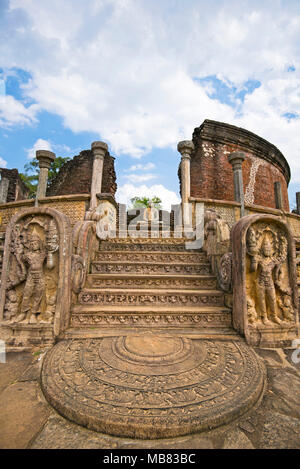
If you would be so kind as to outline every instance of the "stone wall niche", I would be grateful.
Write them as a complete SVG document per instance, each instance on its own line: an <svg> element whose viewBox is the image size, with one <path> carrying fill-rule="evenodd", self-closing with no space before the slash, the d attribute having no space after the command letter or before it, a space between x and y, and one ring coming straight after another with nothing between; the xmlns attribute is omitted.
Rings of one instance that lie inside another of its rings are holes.
<svg viewBox="0 0 300 469"><path fill-rule="evenodd" d="M65 330L69 323L71 252L70 222L66 216L53 209L39 207L23 210L13 217L7 229L5 243L0 295L0 317L1 323L0 332L9 347L20 347L24 348L34 345L45 345L53 343L55 337Z"/></svg>
<svg viewBox="0 0 300 469"><path fill-rule="evenodd" d="M233 322L234 328L244 335L248 344L263 347L281 347L290 346L293 339L299 335L298 302L298 295L295 254L295 247L293 237L286 223L274 216L251 215L243 218L233 227L232 234L233 268Z"/></svg>

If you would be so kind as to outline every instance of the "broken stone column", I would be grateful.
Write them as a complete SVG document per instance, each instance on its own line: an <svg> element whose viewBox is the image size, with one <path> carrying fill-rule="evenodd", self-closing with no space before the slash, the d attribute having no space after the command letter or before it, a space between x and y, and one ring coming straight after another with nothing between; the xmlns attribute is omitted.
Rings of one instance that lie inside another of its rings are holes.
<svg viewBox="0 0 300 469"><path fill-rule="evenodd" d="M244 215L244 196L243 183L242 168L242 164L246 157L244 153L240 151L232 152L228 157L228 162L232 165L234 176L234 193L235 201L241 203L241 217L245 216Z"/></svg>
<svg viewBox="0 0 300 469"><path fill-rule="evenodd" d="M9 179L1 177L0 186L0 204L3 204L7 202L8 191L9 187Z"/></svg>
<svg viewBox="0 0 300 469"><path fill-rule="evenodd" d="M36 157L39 162L39 167L40 169L38 185L36 197L36 206L40 197L41 198L46 197L46 193L48 178L48 173L52 162L55 160L56 156L53 152L46 150L37 150L36 153Z"/></svg>
<svg viewBox="0 0 300 469"><path fill-rule="evenodd" d="M183 225L188 228L191 224L189 205L188 207L190 193L190 162L191 154L194 149L194 145L192 141L182 141L178 143L177 149L181 156L181 193L183 213Z"/></svg>
<svg viewBox="0 0 300 469"><path fill-rule="evenodd" d="M97 141L92 143L91 147L93 154L94 159L93 164L93 168L91 189L91 193L90 210L95 209L98 204L97 194L101 194L102 182L103 168L104 158L108 150L108 147L106 143L99 141Z"/></svg>
<svg viewBox="0 0 300 469"><path fill-rule="evenodd" d="M275 205L277 209L279 209L283 210L283 201L282 194L281 181L280 183L279 181L274 183L275 201Z"/></svg>

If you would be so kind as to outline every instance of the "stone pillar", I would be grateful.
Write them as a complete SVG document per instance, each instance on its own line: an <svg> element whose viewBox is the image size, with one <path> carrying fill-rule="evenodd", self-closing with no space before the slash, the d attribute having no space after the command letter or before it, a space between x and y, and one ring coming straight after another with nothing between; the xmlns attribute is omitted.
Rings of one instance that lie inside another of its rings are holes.
<svg viewBox="0 0 300 469"><path fill-rule="evenodd" d="M0 204L4 204L8 201L7 200L9 185L9 179L1 177L0 186Z"/></svg>
<svg viewBox="0 0 300 469"><path fill-rule="evenodd" d="M297 192L296 195L297 211L298 214L300 214L300 192Z"/></svg>
<svg viewBox="0 0 300 469"><path fill-rule="evenodd" d="M277 209L279 209L283 210L283 202L282 193L281 182L276 182L274 183L275 201L275 205Z"/></svg>
<svg viewBox="0 0 300 469"><path fill-rule="evenodd" d="M36 198L36 206L38 203L39 198L45 197L46 193L48 178L48 173L52 162L55 160L56 156L53 152L45 150L37 150L36 153L36 158L39 162L39 166L40 170Z"/></svg>
<svg viewBox="0 0 300 469"><path fill-rule="evenodd" d="M92 178L91 191L90 210L96 208L98 204L97 194L101 193L102 182L103 166L104 158L108 150L108 147L106 143L100 141L92 142L91 148L94 156Z"/></svg>
<svg viewBox="0 0 300 469"><path fill-rule="evenodd" d="M228 162L232 165L234 176L234 193L235 201L241 203L241 217L245 216L244 215L244 192L243 185L242 168L242 164L246 157L244 153L240 151L232 152L228 157Z"/></svg>
<svg viewBox="0 0 300 469"><path fill-rule="evenodd" d="M186 228L191 225L189 205L188 206L190 194L190 162L191 154L194 149L194 145L192 141L182 141L178 143L177 149L181 156L181 193L183 216L183 223Z"/></svg>

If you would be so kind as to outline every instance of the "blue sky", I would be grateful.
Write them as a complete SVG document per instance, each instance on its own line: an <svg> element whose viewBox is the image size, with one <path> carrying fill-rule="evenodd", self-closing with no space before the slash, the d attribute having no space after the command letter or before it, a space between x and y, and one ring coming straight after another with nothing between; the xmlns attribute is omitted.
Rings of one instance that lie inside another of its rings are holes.
<svg viewBox="0 0 300 469"><path fill-rule="evenodd" d="M283 152L291 167L290 201L293 206L295 192L300 190L300 119L300 2L291 0L240 1L230 0L163 0L159 2L146 0L71 0L44 2L33 0L0 0L0 165L21 170L38 149L50 149L60 156L73 156L100 139L108 143L112 155L116 157L118 185L117 200L125 202L135 195L160 195L166 207L179 201L177 170L180 158L176 148L178 140L191 139L193 130L207 118L234 124L254 132L273 143Z"/></svg>

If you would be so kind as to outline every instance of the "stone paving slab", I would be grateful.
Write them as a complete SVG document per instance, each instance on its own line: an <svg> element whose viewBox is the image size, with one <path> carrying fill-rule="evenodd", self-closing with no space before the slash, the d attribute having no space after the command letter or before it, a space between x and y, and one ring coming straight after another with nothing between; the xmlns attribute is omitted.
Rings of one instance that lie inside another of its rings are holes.
<svg viewBox="0 0 300 469"><path fill-rule="evenodd" d="M33 355L29 353L20 353L13 352L9 353L6 353L6 363L0 363L0 393L10 384L16 381L28 367L32 363Z"/></svg>
<svg viewBox="0 0 300 469"><path fill-rule="evenodd" d="M0 449L22 449L27 447L31 440L41 429L48 419L50 412L49 406L39 397L40 391L38 383L34 382L18 382L8 386L0 395L1 404L0 421L0 426L1 430L0 437Z"/></svg>

